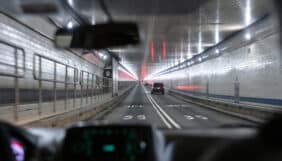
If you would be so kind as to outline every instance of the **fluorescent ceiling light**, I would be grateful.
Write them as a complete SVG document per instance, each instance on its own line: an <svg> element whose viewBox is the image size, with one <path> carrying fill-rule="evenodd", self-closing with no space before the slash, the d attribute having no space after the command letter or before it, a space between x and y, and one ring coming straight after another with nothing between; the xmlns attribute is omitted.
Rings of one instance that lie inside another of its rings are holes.
<svg viewBox="0 0 282 161"><path fill-rule="evenodd" d="M68 22L67 27L69 29L73 28L73 22L69 21L71 22Z"/></svg>

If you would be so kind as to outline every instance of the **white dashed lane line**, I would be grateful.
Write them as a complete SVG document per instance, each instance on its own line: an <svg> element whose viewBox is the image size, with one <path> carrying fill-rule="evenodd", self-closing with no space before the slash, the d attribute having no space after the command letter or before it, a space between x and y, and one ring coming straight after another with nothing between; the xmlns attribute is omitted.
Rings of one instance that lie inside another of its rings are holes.
<svg viewBox="0 0 282 161"><path fill-rule="evenodd" d="M138 114L137 119L142 120L146 120L146 116L144 115L139 115Z"/></svg>
<svg viewBox="0 0 282 161"><path fill-rule="evenodd" d="M143 105L128 105L127 108L143 108Z"/></svg>
<svg viewBox="0 0 282 161"><path fill-rule="evenodd" d="M189 115L184 115L185 119L192 120L194 120L194 117Z"/></svg>
<svg viewBox="0 0 282 161"><path fill-rule="evenodd" d="M152 106L163 121L170 130L172 128L181 129L181 126L168 115L162 108L155 100L151 95L147 94L146 95L149 101L152 105ZM144 86L143 88L145 92L146 94L147 92L147 91Z"/></svg>
<svg viewBox="0 0 282 161"><path fill-rule="evenodd" d="M189 107L187 105L183 104L169 104L165 106L173 108L184 107Z"/></svg>
<svg viewBox="0 0 282 161"><path fill-rule="evenodd" d="M164 117L156 107L149 97L147 95L147 97L149 101L152 105L152 106L155 110L159 116L169 129L173 128L172 127L170 124Z"/></svg>
<svg viewBox="0 0 282 161"><path fill-rule="evenodd" d="M123 117L123 120L129 120L133 119L133 116L131 115L127 115Z"/></svg>
<svg viewBox="0 0 282 161"><path fill-rule="evenodd" d="M207 120L208 120L208 117L201 115L195 115L195 117L200 119Z"/></svg>
<svg viewBox="0 0 282 161"><path fill-rule="evenodd" d="M194 120L195 118L204 120L208 120L208 117L201 115L197 115L193 116L189 115L184 115L184 118L188 120Z"/></svg>
<svg viewBox="0 0 282 161"><path fill-rule="evenodd" d="M123 117L123 120L132 120L134 117L135 116L129 115L127 115ZM137 115L136 118L139 120L146 120L146 116L144 115Z"/></svg>

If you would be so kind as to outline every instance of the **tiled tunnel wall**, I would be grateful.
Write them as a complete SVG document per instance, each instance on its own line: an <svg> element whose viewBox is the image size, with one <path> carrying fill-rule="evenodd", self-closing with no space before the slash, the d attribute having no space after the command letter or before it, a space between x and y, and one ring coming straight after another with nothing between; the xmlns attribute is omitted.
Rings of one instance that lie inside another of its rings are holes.
<svg viewBox="0 0 282 161"><path fill-rule="evenodd" d="M273 17L268 17L245 30L235 35L216 47L222 51L217 57L173 73L175 75L166 81L166 86L174 89L183 91L195 95L223 99L234 100L239 99L240 101L276 105L282 106L282 73L281 62L282 64L281 53L279 44L280 38L279 31L276 22ZM247 32L252 35L252 40L246 40L245 36ZM204 54L216 54L213 49ZM176 78L178 76L181 78Z"/></svg>

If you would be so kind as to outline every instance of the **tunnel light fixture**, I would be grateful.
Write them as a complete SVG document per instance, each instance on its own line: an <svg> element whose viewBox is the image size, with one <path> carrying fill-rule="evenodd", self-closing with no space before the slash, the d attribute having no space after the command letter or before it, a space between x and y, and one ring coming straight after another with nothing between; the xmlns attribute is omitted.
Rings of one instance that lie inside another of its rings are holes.
<svg viewBox="0 0 282 161"><path fill-rule="evenodd" d="M202 9L200 8L199 12L200 16L199 17L199 21L200 25L199 25L198 40L198 54L202 53L203 49L203 41L202 43L203 38L202 35L203 37L202 32Z"/></svg>
<svg viewBox="0 0 282 161"><path fill-rule="evenodd" d="M151 41L150 46L150 52L151 58L151 62L154 63L155 57L155 46L154 41Z"/></svg>
<svg viewBox="0 0 282 161"><path fill-rule="evenodd" d="M165 60L167 56L167 47L166 40L163 36L162 45L162 59Z"/></svg>
<svg viewBox="0 0 282 161"><path fill-rule="evenodd" d="M74 5L74 4L73 0L69 0L67 1L70 6L73 7Z"/></svg>
<svg viewBox="0 0 282 161"><path fill-rule="evenodd" d="M187 59L191 59L193 55L192 56L191 42L191 30L189 27L188 36L188 42L187 51L188 49L187 54Z"/></svg>
<svg viewBox="0 0 282 161"><path fill-rule="evenodd" d="M67 25L68 30L69 29L73 28L73 22L71 21L69 21Z"/></svg>
<svg viewBox="0 0 282 161"><path fill-rule="evenodd" d="M219 26L218 23L215 27L215 42L217 45L220 41L220 35Z"/></svg>
<svg viewBox="0 0 282 161"><path fill-rule="evenodd" d="M251 0L246 0L245 16L245 23L247 26L251 24L252 17L251 10Z"/></svg>
<svg viewBox="0 0 282 161"><path fill-rule="evenodd" d="M249 32L245 34L245 39L247 40L251 40L252 37L250 33Z"/></svg>
<svg viewBox="0 0 282 161"><path fill-rule="evenodd" d="M171 78L178 79L184 78L187 76L181 72L175 72L177 73L173 73L161 75L150 76L145 78L144 80L151 80L155 81L162 80L168 80L173 79Z"/></svg>
<svg viewBox="0 0 282 161"><path fill-rule="evenodd" d="M202 42L202 33L199 33L199 37L198 46L198 54L199 54L203 51Z"/></svg>
<svg viewBox="0 0 282 161"><path fill-rule="evenodd" d="M96 24L96 20L95 16L92 16L91 19L91 24L94 25Z"/></svg>
<svg viewBox="0 0 282 161"><path fill-rule="evenodd" d="M108 59L108 55L101 52L98 52L98 56L103 60L107 60Z"/></svg>
<svg viewBox="0 0 282 161"><path fill-rule="evenodd" d="M220 21L220 2L218 1L216 1L216 9L217 7L216 12L216 17L215 32L215 36L214 34L215 39L215 43L218 44L220 41L220 27L219 29L220 25L219 27Z"/></svg>
<svg viewBox="0 0 282 161"><path fill-rule="evenodd" d="M219 49L216 49L215 52L217 54L221 53L220 52Z"/></svg>
<svg viewBox="0 0 282 161"><path fill-rule="evenodd" d="M101 57L105 56L104 55L104 54L100 52L97 54Z"/></svg>
<svg viewBox="0 0 282 161"><path fill-rule="evenodd" d="M200 63L202 61L202 57L199 57L198 60Z"/></svg>
<svg viewBox="0 0 282 161"><path fill-rule="evenodd" d="M181 40L180 51L181 55L180 60L181 63L185 61L186 53L185 55L185 51L184 47L185 49L184 45L185 41L184 43L185 40L183 39Z"/></svg>

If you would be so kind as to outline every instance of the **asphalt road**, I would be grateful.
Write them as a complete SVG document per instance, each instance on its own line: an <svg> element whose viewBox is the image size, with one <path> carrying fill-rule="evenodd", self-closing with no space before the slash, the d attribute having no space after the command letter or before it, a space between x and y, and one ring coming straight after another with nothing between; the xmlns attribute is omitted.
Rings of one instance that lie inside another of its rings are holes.
<svg viewBox="0 0 282 161"><path fill-rule="evenodd" d="M150 95L150 89L138 84L122 102L119 106L114 108L111 112L98 119L105 120L112 123L145 123L152 124L160 128L178 129L201 128L207 128L223 126L246 125L252 125L252 123L245 120L212 110L198 106L197 105L185 102L167 94L163 95ZM97 118L93 118L94 121Z"/></svg>

